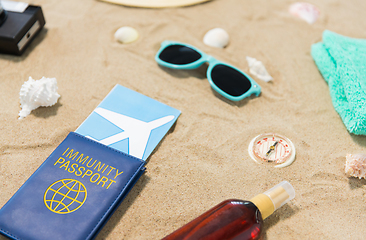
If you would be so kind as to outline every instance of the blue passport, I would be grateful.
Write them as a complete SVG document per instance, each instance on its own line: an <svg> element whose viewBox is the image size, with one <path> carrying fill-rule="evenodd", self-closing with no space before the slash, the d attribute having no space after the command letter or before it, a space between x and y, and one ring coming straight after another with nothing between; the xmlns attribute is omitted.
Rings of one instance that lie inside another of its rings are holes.
<svg viewBox="0 0 366 240"><path fill-rule="evenodd" d="M0 211L0 233L13 239L31 240L70 240L93 239L145 170L145 161L178 118L180 111L120 85L116 85L112 90L75 132L70 133L67 137L3 207Z"/></svg>
<svg viewBox="0 0 366 240"><path fill-rule="evenodd" d="M137 158L73 132L71 132L66 138L0 210L0 233L12 239L33 240L70 240L93 239L125 197L145 169L145 162Z"/></svg>

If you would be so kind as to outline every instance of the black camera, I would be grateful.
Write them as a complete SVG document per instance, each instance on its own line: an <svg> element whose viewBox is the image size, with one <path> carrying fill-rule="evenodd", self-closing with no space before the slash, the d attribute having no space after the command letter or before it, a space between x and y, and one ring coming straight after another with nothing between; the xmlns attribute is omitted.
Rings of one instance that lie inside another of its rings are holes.
<svg viewBox="0 0 366 240"><path fill-rule="evenodd" d="M35 37L41 30L45 24L45 21L41 7L25 4L25 7L19 7L20 3L16 2L4 1L2 4L0 0L0 53L5 53L9 54L20 55L24 52L31 42Z"/></svg>

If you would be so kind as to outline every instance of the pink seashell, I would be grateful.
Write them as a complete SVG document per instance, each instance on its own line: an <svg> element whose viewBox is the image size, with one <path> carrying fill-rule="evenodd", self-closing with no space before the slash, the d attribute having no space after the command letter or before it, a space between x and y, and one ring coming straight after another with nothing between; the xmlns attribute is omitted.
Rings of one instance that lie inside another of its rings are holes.
<svg viewBox="0 0 366 240"><path fill-rule="evenodd" d="M318 18L320 14L320 12L318 9L318 8L311 4L303 2L299 2L292 4L289 8L289 12L293 15L298 17L304 20L310 24L313 24Z"/></svg>
<svg viewBox="0 0 366 240"><path fill-rule="evenodd" d="M345 173L348 175L353 177L364 178L366 179L366 154L347 154L346 157Z"/></svg>

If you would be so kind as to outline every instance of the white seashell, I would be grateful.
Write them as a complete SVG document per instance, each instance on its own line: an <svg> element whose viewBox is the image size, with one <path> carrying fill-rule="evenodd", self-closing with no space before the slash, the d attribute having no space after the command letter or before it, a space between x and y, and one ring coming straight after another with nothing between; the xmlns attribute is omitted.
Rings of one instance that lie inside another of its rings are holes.
<svg viewBox="0 0 366 240"><path fill-rule="evenodd" d="M255 59L247 56L246 58L250 69L250 73L262 80L266 82L273 80L273 79L268 73L262 62Z"/></svg>
<svg viewBox="0 0 366 240"><path fill-rule="evenodd" d="M210 30L204 35L203 41L206 45L219 48L224 48L228 45L229 41L229 36L227 32L224 29L220 28L215 28Z"/></svg>
<svg viewBox="0 0 366 240"><path fill-rule="evenodd" d="M291 4L289 8L289 12L293 15L298 17L304 20L310 24L312 24L318 19L320 12L318 9L318 8L311 4L303 2L296 2L298 3Z"/></svg>
<svg viewBox="0 0 366 240"><path fill-rule="evenodd" d="M350 176L361 178L366 178L366 154L347 154L346 157L345 173Z"/></svg>
<svg viewBox="0 0 366 240"><path fill-rule="evenodd" d="M133 42L137 40L139 36L138 32L134 28L127 26L123 27L122 27L117 30L114 35L115 39L121 43L129 43Z"/></svg>
<svg viewBox="0 0 366 240"><path fill-rule="evenodd" d="M39 80L35 80L30 77L29 76L29 80L23 84L20 90L20 102L22 110L19 113L19 120L29 115L31 111L41 106L45 106L45 107L54 105L57 101L60 96L57 92L58 87L57 86L57 82L56 78L47 78L43 77Z"/></svg>

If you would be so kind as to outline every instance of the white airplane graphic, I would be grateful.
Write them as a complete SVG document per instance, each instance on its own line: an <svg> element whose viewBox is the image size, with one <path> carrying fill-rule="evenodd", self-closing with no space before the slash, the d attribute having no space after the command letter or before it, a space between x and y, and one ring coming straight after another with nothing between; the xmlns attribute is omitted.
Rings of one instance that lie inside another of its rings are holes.
<svg viewBox="0 0 366 240"><path fill-rule="evenodd" d="M128 138L129 140L129 154L138 158L142 159L150 134L152 130L161 126L169 122L174 119L174 115L166 116L149 122L145 122L134 118L132 118L100 107L93 110L98 114L113 124L120 128L124 131L103 139L99 141L87 135L87 137L105 145L110 145L112 144Z"/></svg>

